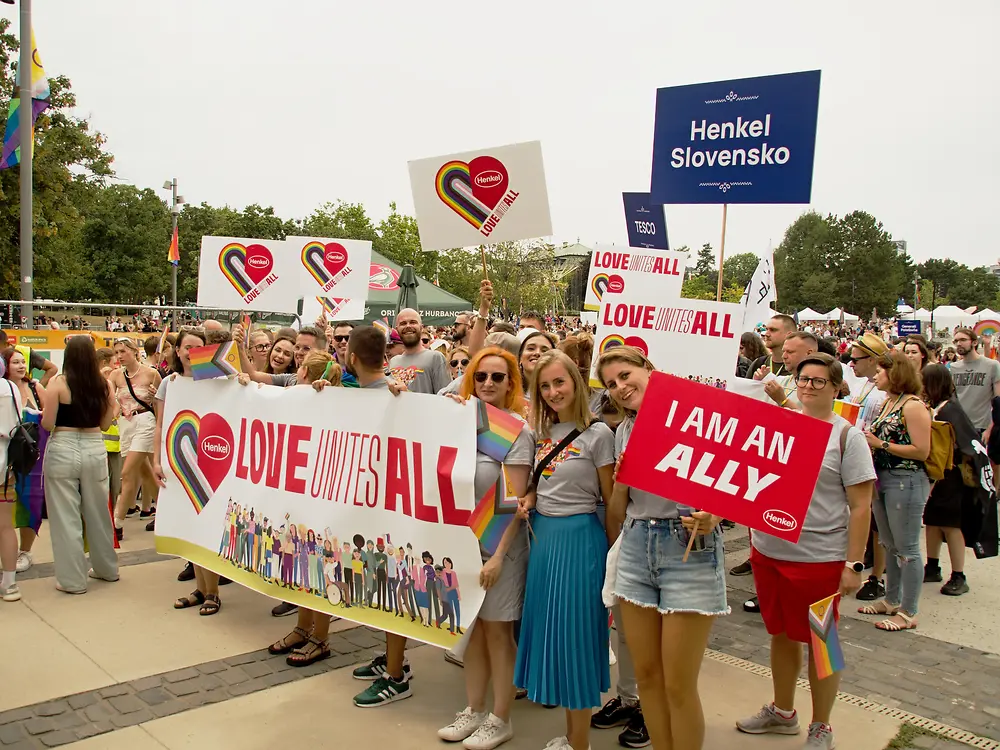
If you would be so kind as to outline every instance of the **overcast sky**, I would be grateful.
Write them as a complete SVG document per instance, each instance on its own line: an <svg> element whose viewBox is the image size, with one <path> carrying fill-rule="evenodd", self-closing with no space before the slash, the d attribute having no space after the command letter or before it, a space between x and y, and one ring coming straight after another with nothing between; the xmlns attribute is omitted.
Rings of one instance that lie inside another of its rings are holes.
<svg viewBox="0 0 1000 750"><path fill-rule="evenodd" d="M703 2L508 0L492 3L296 0L35 0L35 29L46 72L70 76L82 114L107 136L120 179L153 189L175 175L187 200L241 208L251 202L273 206L284 217L303 217L324 201L362 202L376 221L387 213L390 200L412 213L407 160L533 139L542 141L556 241L627 244L620 192L648 190L656 87L820 68L823 72L811 209L842 214L858 208L873 213L917 260L949 256L974 266L997 262L995 218L1000 193L997 124L1000 120L1000 55L995 37L1000 10L997 0L967 0L946 5L925 0L748 3L741 0ZM730 211L726 253L767 250L806 206L735 206ZM667 206L670 245L719 245L720 206ZM17 6L0 5L0 13L16 21Z"/></svg>

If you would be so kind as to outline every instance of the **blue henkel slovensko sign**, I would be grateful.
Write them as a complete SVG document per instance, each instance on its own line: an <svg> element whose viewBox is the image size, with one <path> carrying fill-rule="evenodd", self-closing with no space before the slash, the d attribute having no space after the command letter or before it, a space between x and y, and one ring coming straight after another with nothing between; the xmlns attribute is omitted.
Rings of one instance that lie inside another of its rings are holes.
<svg viewBox="0 0 1000 750"><path fill-rule="evenodd" d="M650 198L656 204L793 204L810 202L821 72L813 71L657 89Z"/></svg>
<svg viewBox="0 0 1000 750"><path fill-rule="evenodd" d="M623 193L624 208L629 242L630 247L668 250L668 243L663 205L650 204L649 193Z"/></svg>

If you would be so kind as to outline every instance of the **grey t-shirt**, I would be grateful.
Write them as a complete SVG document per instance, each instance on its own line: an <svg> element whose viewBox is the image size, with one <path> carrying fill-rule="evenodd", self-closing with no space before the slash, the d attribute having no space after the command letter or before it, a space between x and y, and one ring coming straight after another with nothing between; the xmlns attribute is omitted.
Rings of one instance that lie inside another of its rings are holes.
<svg viewBox="0 0 1000 750"><path fill-rule="evenodd" d="M388 389L388 379L383 377L378 380L361 387L363 388L376 389Z"/></svg>
<svg viewBox="0 0 1000 750"><path fill-rule="evenodd" d="M834 416L833 426L799 542L795 544L755 530L751 537L752 546L763 554L773 559L800 562L833 562L846 560L848 541L848 525L850 513L845 487L876 479L871 452L863 433L840 416ZM844 455L840 452L840 436L843 429L849 429Z"/></svg>
<svg viewBox="0 0 1000 750"><path fill-rule="evenodd" d="M579 435L550 462L539 479L536 504L537 512L547 516L568 516L595 512L602 498L597 469L614 464L614 434L604 422L595 422ZM546 457L576 426L572 423L557 423L552 426L550 437L536 442L535 455L536 463Z"/></svg>
<svg viewBox="0 0 1000 750"><path fill-rule="evenodd" d="M477 452L474 485L475 496L477 503L490 489L495 487L497 482L500 478L500 462L481 452ZM512 445L503 463L508 466L533 466L535 455L535 445L534 436L528 425L524 424L518 436ZM517 536L508 551L509 556L515 557L520 554L521 548L527 546L526 529L522 529L522 533ZM484 562L488 560L490 556L480 544L481 555Z"/></svg>
<svg viewBox="0 0 1000 750"><path fill-rule="evenodd" d="M990 426L992 419L991 403L994 396L994 385L1000 378L1000 362L981 356L970 362L963 359L952 363L950 368L960 405L978 430L982 431Z"/></svg>
<svg viewBox="0 0 1000 750"><path fill-rule="evenodd" d="M635 519L678 519L677 503L665 498L645 491L630 487L629 492L628 516ZM615 434L615 460L626 450L634 425L634 417L628 416L619 426Z"/></svg>
<svg viewBox="0 0 1000 750"><path fill-rule="evenodd" d="M447 386L451 380L447 370L447 365L442 355L435 351L424 350L415 354L403 354L393 357L389 364L390 373L396 381L406 386L409 391L414 392L434 395Z"/></svg>
<svg viewBox="0 0 1000 750"><path fill-rule="evenodd" d="M297 384L297 375L294 373L274 374L270 375L272 385L283 387L289 387Z"/></svg>

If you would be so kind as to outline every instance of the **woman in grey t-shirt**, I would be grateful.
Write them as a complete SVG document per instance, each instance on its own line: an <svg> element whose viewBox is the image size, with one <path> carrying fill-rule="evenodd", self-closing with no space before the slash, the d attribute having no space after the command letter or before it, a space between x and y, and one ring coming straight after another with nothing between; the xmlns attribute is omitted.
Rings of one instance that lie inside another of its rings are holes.
<svg viewBox="0 0 1000 750"><path fill-rule="evenodd" d="M536 467L533 474L534 496L524 499L522 513L531 509L532 544L514 683L528 690L528 698L537 703L565 707L568 733L549 745L578 748L588 748L592 708L601 706L601 693L610 688L608 614L601 597L607 553L607 537L596 511L599 503L609 501L612 487L614 437L607 425L593 420L588 403L588 392L578 367L564 352L553 350L541 355L534 368L531 389L531 413L536 435Z"/></svg>
<svg viewBox="0 0 1000 750"><path fill-rule="evenodd" d="M514 624L521 617L528 558L526 531L520 517L511 515L511 521L492 553L481 544L483 567L480 574L480 583L487 593L471 630L464 656L465 677L468 705L451 724L437 731L439 738L451 742L460 742L469 738L473 747L494 747L514 737L510 718L515 659ZM463 377L459 394L451 397L464 402L473 395L484 403L520 417L525 412L518 367L513 355L497 347L489 347L481 351L472 359ZM477 500L497 490L498 482L508 486L498 488L510 496L523 497L526 493L534 456L534 438L526 422L501 463L482 452L478 452L474 483ZM494 690L492 712L485 707L490 682Z"/></svg>
<svg viewBox="0 0 1000 750"><path fill-rule="evenodd" d="M635 663L646 726L654 746L668 746L700 749L704 736L704 719L699 703L697 679L714 617L730 613L726 597L723 544L719 517L679 505L677 501L617 484L607 511L609 538L617 538L619 524L622 534L614 592L619 601L626 641ZM642 404L653 364L636 348L624 346L612 348L601 355L596 372L612 400L628 414L616 432L616 456L621 457L628 445L636 415ZM696 520L700 542L692 547L687 562L682 561Z"/></svg>

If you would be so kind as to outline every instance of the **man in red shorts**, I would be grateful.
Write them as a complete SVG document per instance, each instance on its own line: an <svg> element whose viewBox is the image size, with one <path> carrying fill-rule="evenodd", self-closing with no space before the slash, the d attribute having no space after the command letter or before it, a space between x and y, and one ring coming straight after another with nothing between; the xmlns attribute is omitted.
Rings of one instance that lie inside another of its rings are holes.
<svg viewBox="0 0 1000 750"><path fill-rule="evenodd" d="M754 716L737 721L739 731L754 734L796 734L801 730L794 706L796 683L802 664L803 644L810 643L809 606L838 593L845 597L861 587L864 555L870 522L871 501L875 475L871 454L864 434L832 411L833 401L844 379L841 364L826 354L811 354L799 363L795 374L798 394L805 413L832 423L833 427L799 541L797 545L756 530L752 536L751 563L763 621L771 638L771 664L774 700ZM809 679L812 701L812 719L808 729L807 750L831 750L835 747L830 718L840 682L839 672L820 681L809 653ZM837 603L834 599L834 617L838 616Z"/></svg>

